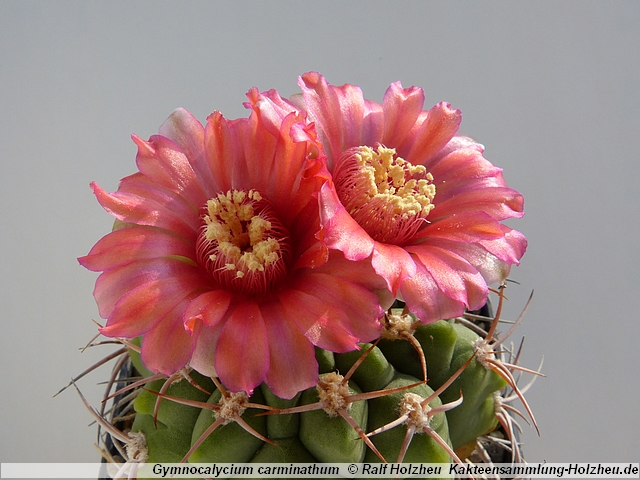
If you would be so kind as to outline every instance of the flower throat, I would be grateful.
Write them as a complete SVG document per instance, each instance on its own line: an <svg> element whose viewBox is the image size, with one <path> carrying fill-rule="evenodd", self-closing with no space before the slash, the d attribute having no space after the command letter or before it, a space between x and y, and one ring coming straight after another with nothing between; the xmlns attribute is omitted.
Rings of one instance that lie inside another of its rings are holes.
<svg viewBox="0 0 640 480"><path fill-rule="evenodd" d="M346 210L373 239L383 243L402 245L414 236L434 207L433 202L436 192L433 177L422 165L414 165L397 156L395 150L378 145L376 149L366 146L355 147L345 151L338 160L333 173L337 194Z"/></svg>
<svg viewBox="0 0 640 480"><path fill-rule="evenodd" d="M279 284L286 275L291 254L287 230L276 217L270 204L255 190L230 190L225 194L220 194L206 202L206 212L203 216L203 225L197 241L197 253L200 262L217 282L236 293L259 295L266 293Z"/></svg>

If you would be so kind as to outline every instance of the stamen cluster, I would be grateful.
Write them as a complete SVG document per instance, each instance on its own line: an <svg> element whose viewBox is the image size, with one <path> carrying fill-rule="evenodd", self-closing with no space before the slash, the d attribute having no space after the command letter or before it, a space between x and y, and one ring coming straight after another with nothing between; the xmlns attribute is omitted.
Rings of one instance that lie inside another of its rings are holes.
<svg viewBox="0 0 640 480"><path fill-rule="evenodd" d="M434 206L432 202L436 193L433 177L422 165L414 165L395 154L395 150L378 144L376 150L366 145L346 150L337 163L333 173L337 193L346 210L371 237L380 242L395 244L401 244L414 236Z"/></svg>
<svg viewBox="0 0 640 480"><path fill-rule="evenodd" d="M264 294L279 283L286 274L287 263L290 256L290 248L287 241L288 233L278 220L268 202L256 191L231 190L207 201L206 212L203 216L203 226L198 239L198 255L200 260L215 280L224 286L248 294Z"/></svg>

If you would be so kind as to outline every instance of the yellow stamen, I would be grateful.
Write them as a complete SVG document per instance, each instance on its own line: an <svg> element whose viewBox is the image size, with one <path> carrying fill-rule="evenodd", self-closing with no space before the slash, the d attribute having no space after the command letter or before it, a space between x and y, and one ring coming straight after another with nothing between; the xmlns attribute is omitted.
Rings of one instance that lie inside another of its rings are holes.
<svg viewBox="0 0 640 480"><path fill-rule="evenodd" d="M431 203L435 195L435 186L431 183L434 177L421 165L415 166L401 158L395 156L395 150L381 146L375 151L370 147L363 145L355 156L361 172L369 200L375 199L391 205L395 214L407 218L419 215L426 217L435 206ZM421 176L425 178L416 179L415 176Z"/></svg>
<svg viewBox="0 0 640 480"><path fill-rule="evenodd" d="M257 191L231 190L207 201L202 231L198 240L198 251L202 262L212 276L226 286L236 288L245 293L264 293L285 275L290 252L287 240L288 234L273 213L272 208ZM239 283L238 279L246 279Z"/></svg>
<svg viewBox="0 0 640 480"><path fill-rule="evenodd" d="M271 222L255 215L254 203L262 199L260 194L252 190L248 195L243 191L234 190L220 195L214 199L210 199L207 203L207 214L204 218L206 224L205 237L209 242L216 242L218 251L226 257L229 262L224 265L227 270L238 269L237 276L241 279L246 270L251 271L262 271L279 259L279 242L268 236L271 226ZM216 256L212 255L210 260L215 260Z"/></svg>
<svg viewBox="0 0 640 480"><path fill-rule="evenodd" d="M334 170L334 177L338 196L350 215L376 240L387 243L401 244L409 239L423 225L426 218L435 206L433 202L436 192L433 177L423 165L414 165L395 154L396 150L379 145L375 149L368 146L362 146L348 150L340 158Z"/></svg>

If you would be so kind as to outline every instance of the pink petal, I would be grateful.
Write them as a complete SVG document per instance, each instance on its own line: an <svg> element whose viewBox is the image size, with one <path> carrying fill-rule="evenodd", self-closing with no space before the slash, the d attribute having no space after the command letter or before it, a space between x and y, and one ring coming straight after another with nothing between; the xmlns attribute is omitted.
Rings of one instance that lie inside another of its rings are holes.
<svg viewBox="0 0 640 480"><path fill-rule="evenodd" d="M488 293L487 285L481 274L465 259L450 251L439 247L419 245L407 247L408 251L417 259L432 276L439 289L448 297L464 305L471 310L478 309L485 303Z"/></svg>
<svg viewBox="0 0 640 480"><path fill-rule="evenodd" d="M195 345L195 337L191 336L183 327L182 319L183 311L188 302L184 301L177 305L151 330L145 334L142 343L142 360L145 366L154 373L159 372L169 375L183 368L189 360Z"/></svg>
<svg viewBox="0 0 640 480"><path fill-rule="evenodd" d="M375 293L378 298L382 310L388 310L395 300L395 296L389 291L385 280L377 275L371 264L370 259L355 262L347 260L340 251L333 250L329 252L329 258L325 265L314 269L314 273L326 273L358 284Z"/></svg>
<svg viewBox="0 0 640 480"><path fill-rule="evenodd" d="M109 318L117 302L128 293L135 289L149 283L175 277L180 284L180 290L190 291L207 286L206 280L202 275L200 269L191 264L176 258L159 258L148 260L133 262L123 266L105 271L97 279L94 291L94 295L99 308L99 312L102 318Z"/></svg>
<svg viewBox="0 0 640 480"><path fill-rule="evenodd" d="M436 160L429 161L424 164L428 171L432 173L436 183L442 183L446 179L446 183L442 187L449 187L449 184L457 185L457 182L466 182L472 179L492 177L498 177L503 182L501 186L506 186L502 177L502 169L498 168L485 159L482 154L483 150L479 144L472 144L471 145L457 149L442 157L436 156Z"/></svg>
<svg viewBox="0 0 640 480"><path fill-rule="evenodd" d="M492 217L484 212L480 211L476 212L466 212L458 213L440 219L428 224L417 233L415 238L414 243L420 243L426 239L434 240L437 239L446 239L468 243L473 243L483 240L493 240L503 238L504 233L500 223Z"/></svg>
<svg viewBox="0 0 640 480"><path fill-rule="evenodd" d="M207 124L205 128L205 153L209 167L222 193L232 188L248 174L244 157L244 136L248 119L228 120L224 118L220 112L216 111L207 118Z"/></svg>
<svg viewBox="0 0 640 480"><path fill-rule="evenodd" d="M208 197L202 188L200 182L186 156L175 143L165 137L158 135L154 135L146 142L133 134L132 139L139 146L136 161L139 171L149 178L155 183L169 190L178 194L189 201L196 209L205 203Z"/></svg>
<svg viewBox="0 0 640 480"><path fill-rule="evenodd" d="M380 307L377 296L366 288L360 285L333 275L318 273L314 271L298 278L295 284L296 289L307 293L337 308L346 313L350 321L350 330L362 341L370 341L378 337L380 333L381 326L378 320L382 317L384 312Z"/></svg>
<svg viewBox="0 0 640 480"><path fill-rule="evenodd" d="M310 388L316 384L318 377L318 368L313 345L298 329L295 323L290 320L284 312L282 306L277 302L270 302L260 306L265 323L269 340L269 351L270 365L266 379L266 383L274 394L281 398L290 399L300 391Z"/></svg>
<svg viewBox="0 0 640 480"><path fill-rule="evenodd" d="M264 127L270 132L273 137L277 137L280 132L283 120L292 113L302 122L306 114L293 104L280 96L277 91L273 89L260 93L257 88L253 88L246 94L250 101L244 104L247 108L251 108L260 115Z"/></svg>
<svg viewBox="0 0 640 480"><path fill-rule="evenodd" d="M384 278L390 291L395 295L402 282L415 274L416 270L415 264L410 255L401 247L395 245L385 244L379 242L375 242L372 258L372 265L378 275Z"/></svg>
<svg viewBox="0 0 640 480"><path fill-rule="evenodd" d="M197 333L192 334L197 338L196 343L190 362L190 366L200 373L210 377L217 377L218 375L215 369L215 362L216 346L222 329L220 324L210 327L202 324L202 320L196 320L192 326L192 330L197 330ZM196 322L200 323L200 326L195 326Z"/></svg>
<svg viewBox="0 0 640 480"><path fill-rule="evenodd" d="M169 231L143 227L134 227L117 230L105 236L95 244L88 255L78 259L82 266L92 271L101 271L123 266L131 262L155 258L160 258L168 256L180 256L194 260L195 245L181 237L173 235Z"/></svg>
<svg viewBox="0 0 640 480"><path fill-rule="evenodd" d="M524 201L522 195L515 190L504 187L491 187L483 189L471 188L467 191L457 193L456 195L441 202L436 192L435 207L430 216L430 221L459 213L468 212L476 212L481 211L487 213L497 220L503 220L509 218L519 218L523 216Z"/></svg>
<svg viewBox="0 0 640 480"><path fill-rule="evenodd" d="M297 195L304 197L305 203L311 198L308 191L298 191L304 166L304 162L307 152L307 142L294 142L290 135L292 128L299 121L294 112L283 119L280 130L276 137L265 135L266 129L258 122L259 118L258 114L252 115L247 134L246 147L246 157L252 161L254 167L249 170L248 179L252 188L258 189L264 195L277 207L286 205L291 212L285 217L292 218L297 214L302 205L294 199Z"/></svg>
<svg viewBox="0 0 640 480"><path fill-rule="evenodd" d="M344 311L310 294L291 288L276 294L283 305L285 314L294 322L311 343L321 348L337 352L351 351L357 348L358 338L353 335L348 317Z"/></svg>
<svg viewBox="0 0 640 480"><path fill-rule="evenodd" d="M438 204L442 204L461 195L470 193L479 192L492 189L503 189L507 188L501 174L497 176L481 178L471 178L457 181L453 180L450 184L447 179L442 179L442 183L436 183L436 198L434 203Z"/></svg>
<svg viewBox="0 0 640 480"><path fill-rule="evenodd" d="M147 282L126 293L118 300L109 316L106 326L99 331L104 335L112 337L116 336L130 338L143 334L153 327L172 309L193 291L193 285L189 288L189 277L177 275Z"/></svg>
<svg viewBox="0 0 640 480"><path fill-rule="evenodd" d="M167 189L153 182L143 174L138 172L122 179L119 184L118 191L145 198L162 206L172 212L174 216L180 218L195 231L197 232L201 225L200 210L179 194Z"/></svg>
<svg viewBox="0 0 640 480"><path fill-rule="evenodd" d="M488 285L498 284L505 280L510 272L511 263L502 260L490 252L480 244L475 244L459 242L443 239L427 239L424 244L432 244L441 248L447 249L463 258L477 269L481 274Z"/></svg>
<svg viewBox="0 0 640 480"><path fill-rule="evenodd" d="M334 188L327 182L322 188L320 194L320 218L325 230L323 232L323 240L329 248L341 250L347 259L356 261L361 260L370 256L373 250L374 242L371 238L346 211L340 202Z"/></svg>
<svg viewBox="0 0 640 480"><path fill-rule="evenodd" d="M206 160L204 149L204 127L198 120L185 109L180 108L175 110L161 126L159 130L159 134L173 141L185 155L189 161L197 178L208 199L212 197L221 190L216 181L212 175Z"/></svg>
<svg viewBox="0 0 640 480"><path fill-rule="evenodd" d="M263 195L268 194L267 190L269 174L275 166L275 154L279 138L280 131L276 128L275 132L271 132L265 126L261 119L260 114L254 110L248 120L247 127L245 133L243 149L244 153L242 160L236 158L236 169L238 169L238 174L234 175L233 184L234 188L254 188L260 191ZM245 172L240 176L240 170Z"/></svg>
<svg viewBox="0 0 640 480"><path fill-rule="evenodd" d="M215 368L223 384L232 391L244 391L250 394L256 386L263 382L269 369L269 341L263 317L258 306L255 302L247 301L238 304L224 324L217 343L215 357Z"/></svg>
<svg viewBox="0 0 640 480"><path fill-rule="evenodd" d="M429 110L427 117L420 127L411 143L411 148L406 158L414 164L423 164L445 146L454 136L458 130L461 120L461 111L452 109L449 104L443 102L436 105Z"/></svg>
<svg viewBox="0 0 640 480"><path fill-rule="evenodd" d="M504 225L500 225L504 233L504 237L500 239L490 240L482 240L478 242L481 245L488 251L500 259L511 264L518 264L525 252L527 247L527 242L526 238L523 234Z"/></svg>
<svg viewBox="0 0 640 480"><path fill-rule="evenodd" d="M438 163L443 158L455 151L470 148L475 149L482 154L485 149L483 145L468 137L457 134L438 152L427 162L423 163L430 172L432 167L432 166Z"/></svg>
<svg viewBox="0 0 640 480"><path fill-rule="evenodd" d="M416 275L406 280L400 287L401 297L406 303L411 312L415 314L421 322L427 324L443 319L453 318L462 314L465 309L465 305L445 295L439 288L433 277L422 265L418 265Z"/></svg>
<svg viewBox="0 0 640 480"><path fill-rule="evenodd" d="M362 130L365 107L362 91L359 87L352 85L347 84L340 86L331 86L337 96L340 107L340 112L343 124L342 135L342 149L345 150L349 148L361 145Z"/></svg>
<svg viewBox="0 0 640 480"><path fill-rule="evenodd" d="M322 235L319 218L319 211L317 198L311 200L305 206L298 215L291 219L288 226L291 237L296 239L293 249L293 258L297 258L294 269L303 268L314 268L326 263L328 252L327 246L319 241ZM279 208L278 215L282 217L288 217L285 212L286 208Z"/></svg>
<svg viewBox="0 0 640 480"><path fill-rule="evenodd" d="M232 295L229 291L220 289L221 290L211 290L201 294L191 301L185 311L184 318L184 324L187 329L192 330L195 319L200 319L206 326L211 327L215 326L224 318L226 314L232 299Z"/></svg>
<svg viewBox="0 0 640 480"><path fill-rule="evenodd" d="M362 125L361 145L365 145L372 146L382 138L384 133L384 123L385 117L382 106L380 104L365 99L365 108L364 117Z"/></svg>
<svg viewBox="0 0 640 480"><path fill-rule="evenodd" d="M310 72L299 78L299 85L302 90L304 99L310 112L313 112L310 120L315 121L320 137L329 160L329 166L347 148L361 145L364 113L367 109L360 87L345 84L341 87L335 87L329 84L323 76L315 72Z"/></svg>
<svg viewBox="0 0 640 480"><path fill-rule="evenodd" d="M193 238L197 231L184 220L190 221L190 217L180 217L172 210L168 204L163 205L151 199L122 191L118 191L110 194L101 189L96 183L92 181L91 186L99 202L106 211L123 222L153 226L176 232L188 238Z"/></svg>
<svg viewBox="0 0 640 480"><path fill-rule="evenodd" d="M412 87L404 90L399 82L393 82L385 93L382 105L384 113L384 133L382 137L381 143L388 146L393 146L400 145L407 135L409 134L422 110L424 102L424 94L422 89L417 87Z"/></svg>
<svg viewBox="0 0 640 480"><path fill-rule="evenodd" d="M310 240L310 233L313 237L313 244L317 241L316 235L320 229L319 219L318 194L322 186L331 179L331 175L327 169L325 156L316 159L307 158L304 170L300 172L299 176L295 181L295 187L287 202L278 204L278 212L284 223L288 225L291 233L306 241ZM305 249L311 245L306 245Z"/></svg>

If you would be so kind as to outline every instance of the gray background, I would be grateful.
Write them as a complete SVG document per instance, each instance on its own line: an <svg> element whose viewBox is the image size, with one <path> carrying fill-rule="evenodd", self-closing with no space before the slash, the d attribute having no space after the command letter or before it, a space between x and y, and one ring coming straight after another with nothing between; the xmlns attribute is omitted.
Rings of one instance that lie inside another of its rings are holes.
<svg viewBox="0 0 640 480"><path fill-rule="evenodd" d="M52 394L110 349L78 352L95 331L91 318L99 319L91 291L96 277L75 261L111 228L111 219L97 204L87 184L94 179L108 191L116 190L119 178L134 172L135 147L128 137L133 132L147 139L176 107L185 107L202 121L216 108L230 118L247 115L241 104L249 87L277 88L285 97L298 91L296 76L312 69L322 72L332 84L360 84L368 98L379 101L392 80L425 88L427 108L444 99L463 112L462 130L487 146L486 157L505 170L506 181L525 195L526 217L509 224L527 234L531 246L511 277L522 284L509 287L506 317L515 319L533 288L536 297L514 339L527 335L522 363L535 368L544 354L546 379L539 379L527 395L541 428L541 438L525 425L524 450L529 462L639 462L640 445L638 346L640 339L637 302L639 296L638 201L640 126L640 66L638 61L640 8L639 2L157 2L0 2L0 266L1 363L0 461L5 462L90 462L99 459L92 446L96 431L77 395L70 389L52 400ZM95 406L104 387L95 385L108 376L108 366L80 382L81 389Z"/></svg>

